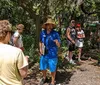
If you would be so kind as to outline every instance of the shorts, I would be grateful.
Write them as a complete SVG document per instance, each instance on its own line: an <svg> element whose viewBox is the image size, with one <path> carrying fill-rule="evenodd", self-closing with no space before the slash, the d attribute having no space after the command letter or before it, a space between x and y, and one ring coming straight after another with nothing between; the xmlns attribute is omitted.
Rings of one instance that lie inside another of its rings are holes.
<svg viewBox="0 0 100 85"><path fill-rule="evenodd" d="M74 51L75 49L75 44L70 44L69 47L69 51Z"/></svg>
<svg viewBox="0 0 100 85"><path fill-rule="evenodd" d="M74 51L75 49L75 44L73 44L68 40L67 39L68 45L68 50L70 51Z"/></svg>
<svg viewBox="0 0 100 85"><path fill-rule="evenodd" d="M58 59L59 58L54 58L50 59L45 57L46 56L41 56L40 61L40 70L44 70L49 69L51 73L52 72L55 72L57 67Z"/></svg>
<svg viewBox="0 0 100 85"><path fill-rule="evenodd" d="M78 39L76 42L76 47L82 48L83 46L83 42L80 42Z"/></svg>

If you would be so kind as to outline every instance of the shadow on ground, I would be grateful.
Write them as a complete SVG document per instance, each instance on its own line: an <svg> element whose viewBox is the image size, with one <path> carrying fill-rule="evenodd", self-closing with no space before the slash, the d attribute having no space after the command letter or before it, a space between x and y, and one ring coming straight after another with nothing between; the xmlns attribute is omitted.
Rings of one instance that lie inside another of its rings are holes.
<svg viewBox="0 0 100 85"><path fill-rule="evenodd" d="M56 78L56 84L64 85L69 84L70 78L72 77L73 73L71 72L61 72L57 71ZM43 85L49 85L47 84L51 82L51 78L47 78L45 84Z"/></svg>
<svg viewBox="0 0 100 85"><path fill-rule="evenodd" d="M58 84L65 85L69 83L71 76L72 78L73 72L74 71L67 72L66 69L67 68L71 67L70 68L74 66L67 63L69 62L66 62L66 59L63 63L62 61L61 68L57 70L56 77L56 84ZM40 71L38 66L34 67L36 68L32 67L32 69L31 67L32 73L31 73L27 76L28 77L24 79L24 84L22 85L39 85L39 81L38 78L40 79L41 77ZM47 72L47 79L45 84L43 85L48 85L51 81L50 72ZM40 76L39 77L37 77L38 73ZM63 68L64 66L65 68ZM67 66L66 67L66 65L67 65Z"/></svg>
<svg viewBox="0 0 100 85"><path fill-rule="evenodd" d="M36 77L36 74L33 73L33 74L28 75L27 78L24 79L23 84L24 85L38 85L38 81L39 82Z"/></svg>
<svg viewBox="0 0 100 85"><path fill-rule="evenodd" d="M73 74L72 72L61 72L57 71L56 78L56 83L59 84L68 84L70 80L70 79Z"/></svg>

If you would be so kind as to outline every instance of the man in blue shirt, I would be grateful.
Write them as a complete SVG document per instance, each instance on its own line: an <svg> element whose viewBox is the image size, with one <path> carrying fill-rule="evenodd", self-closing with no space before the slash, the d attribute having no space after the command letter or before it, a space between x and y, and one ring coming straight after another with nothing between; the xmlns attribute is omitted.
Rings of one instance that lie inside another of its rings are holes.
<svg viewBox="0 0 100 85"><path fill-rule="evenodd" d="M40 70L42 70L43 76L42 82L43 81L45 81L46 77L46 72L47 68L49 68L51 72L51 78L52 76L51 84L49 85L54 85L55 84L55 80L56 70L58 59L57 53L58 51L58 47L60 47L60 39L59 34L55 31L54 30L55 25L54 21L50 18L49 18L46 23L43 24L44 31L43 29L40 35L40 43L39 44L41 57L40 58ZM41 83L40 81L40 85L43 85L44 82Z"/></svg>

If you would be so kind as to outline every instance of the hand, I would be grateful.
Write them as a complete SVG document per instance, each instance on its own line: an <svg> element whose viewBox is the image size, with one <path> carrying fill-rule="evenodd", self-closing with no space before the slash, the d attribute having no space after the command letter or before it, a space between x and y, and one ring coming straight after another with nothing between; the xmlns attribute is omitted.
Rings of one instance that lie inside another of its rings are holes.
<svg viewBox="0 0 100 85"><path fill-rule="evenodd" d="M77 36L77 38L81 38L81 36Z"/></svg>
<svg viewBox="0 0 100 85"><path fill-rule="evenodd" d="M77 38L83 38L83 35L78 35Z"/></svg>
<svg viewBox="0 0 100 85"><path fill-rule="evenodd" d="M74 40L70 41L74 44L75 44L75 41Z"/></svg>
<svg viewBox="0 0 100 85"><path fill-rule="evenodd" d="M60 46L60 44L58 40L56 38L54 41L59 48Z"/></svg>
<svg viewBox="0 0 100 85"><path fill-rule="evenodd" d="M54 40L55 43L59 43L57 39Z"/></svg>
<svg viewBox="0 0 100 85"><path fill-rule="evenodd" d="M57 46L59 45L59 41L57 39L53 41L55 42Z"/></svg>

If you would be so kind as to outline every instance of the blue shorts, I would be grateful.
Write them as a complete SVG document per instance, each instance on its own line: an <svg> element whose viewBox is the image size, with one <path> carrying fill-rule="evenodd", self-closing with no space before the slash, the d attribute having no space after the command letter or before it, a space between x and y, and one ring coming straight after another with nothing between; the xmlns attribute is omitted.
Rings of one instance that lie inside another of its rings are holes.
<svg viewBox="0 0 100 85"><path fill-rule="evenodd" d="M50 69L50 72L55 72L57 67L58 58L54 58L50 59L45 57L46 56L41 56L40 61L40 70L43 70Z"/></svg>

